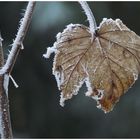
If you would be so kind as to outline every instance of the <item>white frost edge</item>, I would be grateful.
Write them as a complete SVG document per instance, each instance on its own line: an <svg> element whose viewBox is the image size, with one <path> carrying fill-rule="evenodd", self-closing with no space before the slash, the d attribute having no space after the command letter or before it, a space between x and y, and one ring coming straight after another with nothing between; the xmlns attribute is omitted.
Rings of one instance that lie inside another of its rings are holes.
<svg viewBox="0 0 140 140"><path fill-rule="evenodd" d="M56 38L57 40L61 38L62 33L60 31L56 36Z"/></svg>
<svg viewBox="0 0 140 140"><path fill-rule="evenodd" d="M60 97L60 106L64 107L65 103L65 99L66 100L63 96L61 92Z"/></svg>
<svg viewBox="0 0 140 140"><path fill-rule="evenodd" d="M93 97L91 98L97 101L97 106L95 106L99 109L101 109L101 103L100 105L99 100L103 98L104 94L103 95L104 91L105 90L97 89L98 93L99 94L100 94L100 98L99 95L94 96L91 96L92 94L93 93L93 89L89 80L89 77L87 77L85 81L87 89L87 92L84 94L87 96L89 96Z"/></svg>
<svg viewBox="0 0 140 140"><path fill-rule="evenodd" d="M68 31L72 31L75 26L75 24L72 24L72 23L68 25L67 24L66 29L65 28L63 32Z"/></svg>
<svg viewBox="0 0 140 140"><path fill-rule="evenodd" d="M46 54L43 54L43 57L48 58L49 58L52 53L56 53L57 49L53 46L54 47L48 47L47 50Z"/></svg>
<svg viewBox="0 0 140 140"><path fill-rule="evenodd" d="M87 86L87 92L85 94L86 96L90 96L93 92L93 89L89 80L89 78L88 76L85 80L86 88Z"/></svg>
<svg viewBox="0 0 140 140"><path fill-rule="evenodd" d="M119 19L116 19L115 22L118 27L120 30L121 32L122 30L122 29L120 25L120 22L123 22Z"/></svg>
<svg viewBox="0 0 140 140"><path fill-rule="evenodd" d="M103 18L103 19L99 26L98 25L98 30L104 23L105 21L107 25L108 24L109 24L113 22L114 22L120 30L121 32L122 30L122 29L120 25L120 23L121 23L123 22L119 19L113 20L112 18L106 19L108 18Z"/></svg>
<svg viewBox="0 0 140 140"><path fill-rule="evenodd" d="M63 31L62 34L66 32L72 32L76 26L79 27L77 26L81 27L81 25L79 24L74 24L70 23L70 25L69 23ZM58 35L56 37L58 36L59 38L60 33L58 33ZM72 34L71 33L71 35L72 35Z"/></svg>
<svg viewBox="0 0 140 140"><path fill-rule="evenodd" d="M62 92L61 91L60 98L60 106L64 107L65 103L65 101L72 98L73 94L69 95L65 98L64 97Z"/></svg>
<svg viewBox="0 0 140 140"><path fill-rule="evenodd" d="M106 21L106 24L109 24L115 21L111 18L107 19L108 18L103 18L102 22L100 23L98 28L102 28L101 27Z"/></svg>
<svg viewBox="0 0 140 140"><path fill-rule="evenodd" d="M64 107L65 103L66 100L71 99L73 95L77 95L79 91L80 87L81 88L85 81L85 79L84 79L78 83L80 84L75 86L76 87L70 95L67 95L64 99L63 94L63 92L61 92L60 99L60 106Z"/></svg>
<svg viewBox="0 0 140 140"><path fill-rule="evenodd" d="M55 77L59 91L60 89L61 84L64 82L64 75L62 71L61 73L58 71L54 71L53 74Z"/></svg>
<svg viewBox="0 0 140 140"><path fill-rule="evenodd" d="M98 29L102 26L102 24L108 20L110 19L104 18L103 18L102 22L99 24ZM110 20L112 20L111 18Z"/></svg>
<svg viewBox="0 0 140 140"><path fill-rule="evenodd" d="M9 80L9 76L10 75L6 74L5 73L4 78L3 86L7 96L8 96L8 92Z"/></svg>
<svg viewBox="0 0 140 140"><path fill-rule="evenodd" d="M47 53L43 54L43 57L48 59L49 57L50 59L50 55L53 53L55 53L56 54L58 50L57 50L56 46L57 40L53 45L52 47L48 47L46 52ZM77 26L75 25L80 25L78 24L74 24L70 23L72 24L67 25L65 29L64 29L62 33L61 32L60 32L56 35L56 39L58 40L62 37L61 36L63 32L64 33L68 31L72 31L73 27Z"/></svg>
<svg viewBox="0 0 140 140"><path fill-rule="evenodd" d="M134 80L135 82L138 78L138 74L137 73L133 73Z"/></svg>
<svg viewBox="0 0 140 140"><path fill-rule="evenodd" d="M75 85L75 90L74 90L72 95L77 95L80 89L84 83L85 81L85 79L81 80L83 81L80 81L78 85Z"/></svg>

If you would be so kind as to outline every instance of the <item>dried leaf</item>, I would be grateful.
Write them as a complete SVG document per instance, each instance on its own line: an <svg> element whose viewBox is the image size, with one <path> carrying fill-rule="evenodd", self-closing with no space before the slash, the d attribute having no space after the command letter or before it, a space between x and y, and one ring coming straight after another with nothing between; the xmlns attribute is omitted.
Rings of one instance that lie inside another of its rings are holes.
<svg viewBox="0 0 140 140"><path fill-rule="evenodd" d="M117 19L116 20L108 19L104 19L101 23L92 39L92 36L89 30L86 26L77 24L72 24L68 26L63 32L57 35L57 40L54 44L53 49L56 49L53 67L53 73L55 76L57 81L58 87L61 91L61 95L60 104L64 106L64 101L71 98L72 96L77 94L79 89L85 81L87 87L87 91L86 95L91 97L97 101L97 107L105 111L103 112L108 112L112 110L115 103L119 101L120 96L124 94L133 84L137 79L140 68L140 37L133 32L124 25L121 20Z"/></svg>

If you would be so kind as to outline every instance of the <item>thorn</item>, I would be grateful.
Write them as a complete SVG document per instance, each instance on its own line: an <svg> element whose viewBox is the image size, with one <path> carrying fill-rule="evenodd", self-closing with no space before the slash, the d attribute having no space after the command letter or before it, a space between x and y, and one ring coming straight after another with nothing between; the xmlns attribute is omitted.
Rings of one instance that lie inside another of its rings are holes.
<svg viewBox="0 0 140 140"><path fill-rule="evenodd" d="M10 54L10 52L12 51L8 50L9 54Z"/></svg>
<svg viewBox="0 0 140 140"><path fill-rule="evenodd" d="M24 46L22 42L21 44L21 50L25 49L24 48Z"/></svg>
<svg viewBox="0 0 140 140"><path fill-rule="evenodd" d="M2 43L3 39L1 35L1 31L0 34L0 47L2 47Z"/></svg>
<svg viewBox="0 0 140 140"><path fill-rule="evenodd" d="M21 11L25 13L26 9L21 9Z"/></svg>
<svg viewBox="0 0 140 140"><path fill-rule="evenodd" d="M8 46L11 47L12 47L13 43Z"/></svg>
<svg viewBox="0 0 140 140"><path fill-rule="evenodd" d="M17 83L15 81L11 75L9 75L9 76L13 83L16 88L18 88L19 87Z"/></svg>
<svg viewBox="0 0 140 140"><path fill-rule="evenodd" d="M21 13L20 13L22 17L25 15L25 11L27 11L25 9L21 9Z"/></svg>

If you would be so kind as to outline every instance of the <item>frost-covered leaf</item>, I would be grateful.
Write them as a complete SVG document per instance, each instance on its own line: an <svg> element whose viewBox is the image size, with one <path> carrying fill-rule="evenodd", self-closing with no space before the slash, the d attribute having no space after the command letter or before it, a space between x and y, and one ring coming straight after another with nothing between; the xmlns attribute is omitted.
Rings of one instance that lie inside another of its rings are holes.
<svg viewBox="0 0 140 140"><path fill-rule="evenodd" d="M65 30L57 35L57 40L54 44L53 48L51 48L55 50L55 55L53 67L53 73L55 76L57 81L58 87L61 91L61 97L60 101L61 105L64 105L64 101L71 98L72 96L77 94L79 89L85 81L87 87L87 91L86 95L91 97L97 101L97 107L107 112L111 111L116 102L118 102L120 96L124 94L133 84L137 79L140 68L140 37L133 32L124 25L121 20L117 19L116 20L108 19L104 19L100 24L93 37L93 39L88 27L78 24L69 24Z"/></svg>

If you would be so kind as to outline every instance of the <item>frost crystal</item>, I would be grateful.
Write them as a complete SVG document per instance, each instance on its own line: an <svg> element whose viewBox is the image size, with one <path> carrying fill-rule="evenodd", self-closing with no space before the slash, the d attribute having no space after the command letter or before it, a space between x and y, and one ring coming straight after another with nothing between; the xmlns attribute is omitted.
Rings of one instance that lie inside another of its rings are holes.
<svg viewBox="0 0 140 140"><path fill-rule="evenodd" d="M0 35L0 46L2 46L2 42L3 40L1 36L1 32Z"/></svg>
<svg viewBox="0 0 140 140"><path fill-rule="evenodd" d="M79 85L75 85L76 89L74 91L73 95L77 95L79 91L79 90L82 86L85 80L83 80L79 82Z"/></svg>
<svg viewBox="0 0 140 140"><path fill-rule="evenodd" d="M98 103L96 107L99 109L101 109L101 104Z"/></svg>
<svg viewBox="0 0 140 140"><path fill-rule="evenodd" d="M74 94L70 94L65 97L64 98L63 93L61 93L60 98L60 104L63 108L65 104L65 101L72 98L72 95L74 95Z"/></svg>
<svg viewBox="0 0 140 140"><path fill-rule="evenodd" d="M101 99L102 99L104 91L105 90L101 90L97 89L98 93L98 94L91 97L97 101Z"/></svg>
<svg viewBox="0 0 140 140"><path fill-rule="evenodd" d="M98 93L99 93L98 98L98 99L102 99L102 98L104 94L104 90L97 89Z"/></svg>
<svg viewBox="0 0 140 140"><path fill-rule="evenodd" d="M107 18L103 18L103 21L101 22L106 22Z"/></svg>
<svg viewBox="0 0 140 140"><path fill-rule="evenodd" d="M87 92L85 94L86 96L90 96L93 92L91 84L88 77L87 77L85 81L87 89Z"/></svg>
<svg viewBox="0 0 140 140"><path fill-rule="evenodd" d="M43 54L43 57L48 58L49 58L51 54L56 52L56 48L54 47L48 47L47 50L46 54Z"/></svg>
<svg viewBox="0 0 140 140"><path fill-rule="evenodd" d="M66 99L65 99L62 94L61 92L60 99L60 104L63 108L65 104L66 103L64 103Z"/></svg>
<svg viewBox="0 0 140 140"><path fill-rule="evenodd" d="M103 18L102 22L99 24L98 29L100 29L100 28L103 24L104 23L107 21L109 21L111 19Z"/></svg>
<svg viewBox="0 0 140 140"><path fill-rule="evenodd" d="M9 76L10 75L6 74L4 76L4 81L3 86L5 91L8 97L8 90L9 80Z"/></svg>
<svg viewBox="0 0 140 140"><path fill-rule="evenodd" d="M64 80L64 76L63 72L58 71L54 71L53 73L56 79L57 83L57 85L60 91L60 86L63 82Z"/></svg>
<svg viewBox="0 0 140 140"><path fill-rule="evenodd" d="M56 38L57 40L61 38L61 34L63 33L59 32L56 36Z"/></svg>
<svg viewBox="0 0 140 140"><path fill-rule="evenodd" d="M134 80L135 82L138 78L138 74L134 73L133 72Z"/></svg>
<svg viewBox="0 0 140 140"><path fill-rule="evenodd" d="M108 25L114 22L114 21L113 19L109 18L110 19L104 18L103 19L98 28L99 30L104 23L107 25ZM118 23L118 20L117 23L115 20L115 23L119 24ZM113 29L112 28L112 30L113 30Z"/></svg>
<svg viewBox="0 0 140 140"><path fill-rule="evenodd" d="M75 26L75 24L72 24L72 23L68 25L67 26L66 30L68 31L72 31L72 30Z"/></svg>
<svg viewBox="0 0 140 140"><path fill-rule="evenodd" d="M122 31L122 29L119 23L122 21L119 19L117 19L115 20L116 24L121 31Z"/></svg>
<svg viewBox="0 0 140 140"><path fill-rule="evenodd" d="M114 20L110 18L111 19L104 18L103 19L98 28L100 28L104 22L105 23L108 25L113 22L115 23L118 28L122 31L122 29L120 25L120 23L121 23L123 22L119 19L116 19L114 22ZM113 31L113 28L112 29Z"/></svg>

